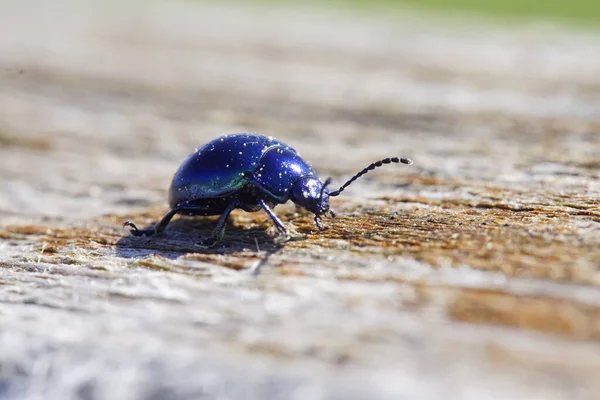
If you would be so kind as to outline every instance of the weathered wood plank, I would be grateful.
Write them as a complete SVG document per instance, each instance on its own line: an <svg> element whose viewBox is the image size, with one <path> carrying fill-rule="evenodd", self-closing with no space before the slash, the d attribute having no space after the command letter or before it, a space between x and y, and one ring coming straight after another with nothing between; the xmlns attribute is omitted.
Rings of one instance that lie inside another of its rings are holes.
<svg viewBox="0 0 600 400"><path fill-rule="evenodd" d="M600 36L596 33L478 27L399 20L372 20L283 9L266 10L188 4L148 5L133 9L70 6L68 14L48 5L29 8L11 2L0 15L0 51L0 365L0 398L190 398L226 396L233 398L498 398L591 399L599 397L600 281ZM178 164L194 147L223 133L256 130L291 143L322 174L340 182L374 159L393 155L410 156L416 164L383 168L356 183L332 203L340 217L326 221L327 231L317 232L309 215L287 204L276 211L300 238L279 249L271 239L276 232L265 215L236 212L223 245L207 252L194 245L214 227L215 219L178 219L161 238L131 238L119 225L127 218L146 225L158 220L166 210L166 188Z"/></svg>

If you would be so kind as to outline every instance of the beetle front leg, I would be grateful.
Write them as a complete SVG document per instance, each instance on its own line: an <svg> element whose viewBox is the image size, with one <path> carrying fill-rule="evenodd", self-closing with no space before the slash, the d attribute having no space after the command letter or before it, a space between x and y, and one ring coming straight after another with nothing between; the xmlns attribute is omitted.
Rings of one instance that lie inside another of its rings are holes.
<svg viewBox="0 0 600 400"><path fill-rule="evenodd" d="M314 218L315 223L320 231L326 230L325 229L325 228L323 224L322 225L322 220L321 215L323 214L316 214ZM327 212L331 218L335 218L336 216L336 214L334 210L330 209Z"/></svg>
<svg viewBox="0 0 600 400"><path fill-rule="evenodd" d="M323 231L325 228L322 223L321 220L322 220L320 215L315 215L314 219L315 223L320 231Z"/></svg>

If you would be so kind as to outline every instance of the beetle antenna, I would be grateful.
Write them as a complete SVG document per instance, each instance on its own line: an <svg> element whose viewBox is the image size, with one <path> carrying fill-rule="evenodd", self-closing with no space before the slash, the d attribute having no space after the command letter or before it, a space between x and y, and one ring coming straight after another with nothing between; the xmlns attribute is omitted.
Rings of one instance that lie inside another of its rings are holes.
<svg viewBox="0 0 600 400"><path fill-rule="evenodd" d="M382 166L384 164L396 163L400 163L409 165L413 163L412 159L406 158L393 157L380 160L371 164L355 175L337 190L328 194L330 197L337 196L346 188L359 178L370 171Z"/></svg>

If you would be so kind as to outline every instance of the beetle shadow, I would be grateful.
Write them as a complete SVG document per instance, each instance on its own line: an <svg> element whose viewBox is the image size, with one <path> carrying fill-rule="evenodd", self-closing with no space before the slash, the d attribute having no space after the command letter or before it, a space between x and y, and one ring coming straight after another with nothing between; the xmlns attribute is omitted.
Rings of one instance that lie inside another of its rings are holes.
<svg viewBox="0 0 600 400"><path fill-rule="evenodd" d="M169 259L174 259L190 253L233 255L237 253L252 251L263 251L267 253L267 257L279 251L282 246L275 241L264 229L245 229L235 224L230 217L223 239L214 246L207 248L197 245L201 240L210 237L217 223L218 218L206 217L194 217L180 216L170 223L164 232L148 237L135 237L129 234L129 229L124 229L124 236L117 243L116 247L118 255L124 258L140 258L152 255L157 255ZM143 228L152 228L154 223Z"/></svg>

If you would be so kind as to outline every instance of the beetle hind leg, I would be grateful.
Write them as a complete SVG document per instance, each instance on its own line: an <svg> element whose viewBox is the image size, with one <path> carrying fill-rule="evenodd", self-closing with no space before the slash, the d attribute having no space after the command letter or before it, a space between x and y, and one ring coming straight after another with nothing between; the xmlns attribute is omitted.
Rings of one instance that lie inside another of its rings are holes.
<svg viewBox="0 0 600 400"><path fill-rule="evenodd" d="M182 210L183 206L177 206L169 211L156 226L146 229L138 229L134 223L130 221L125 221L123 224L124 227L129 227L132 229L130 231L132 235L137 237L144 236L151 236L155 234L162 233L165 229L173 217L175 215Z"/></svg>
<svg viewBox="0 0 600 400"><path fill-rule="evenodd" d="M123 223L123 227L131 227L130 232L132 236L140 237L141 236L151 236L155 234L155 230L154 228L144 229L140 229L132 222L128 220Z"/></svg>
<svg viewBox="0 0 600 400"><path fill-rule="evenodd" d="M144 236L151 236L155 234L159 234L163 232L166 228L174 216L179 213L184 212L196 212L204 210L202 207L193 204L185 203L181 203L170 210L161 220L158 224L151 228L145 229L138 229L134 223L130 221L125 221L123 224L124 227L129 227L132 229L130 231L132 235L137 237Z"/></svg>

